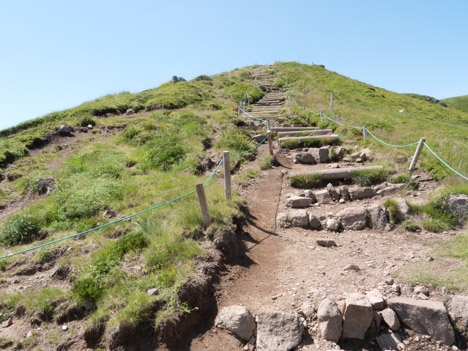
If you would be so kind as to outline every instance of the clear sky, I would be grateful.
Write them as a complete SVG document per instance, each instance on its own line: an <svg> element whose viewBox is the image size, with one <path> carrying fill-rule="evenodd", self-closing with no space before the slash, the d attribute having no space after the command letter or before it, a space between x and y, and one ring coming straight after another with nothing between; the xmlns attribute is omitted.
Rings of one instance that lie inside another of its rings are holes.
<svg viewBox="0 0 468 351"><path fill-rule="evenodd" d="M324 64L326 68L358 80L397 92L412 92L443 98L468 94L468 0L424 1L415 0L369 1L349 0L269 1L137 0L128 1L114 0L0 0L0 129L47 113L67 108L104 95L124 91L136 92L157 86L176 75L190 79L202 74L214 74L253 64L269 64L278 61L296 61L308 64Z"/></svg>

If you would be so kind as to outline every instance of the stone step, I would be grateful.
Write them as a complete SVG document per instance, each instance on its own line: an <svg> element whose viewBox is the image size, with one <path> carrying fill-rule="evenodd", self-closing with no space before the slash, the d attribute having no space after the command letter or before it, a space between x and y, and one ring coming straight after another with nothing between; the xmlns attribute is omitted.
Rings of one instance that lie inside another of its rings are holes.
<svg viewBox="0 0 468 351"><path fill-rule="evenodd" d="M275 132L292 131L308 131L320 129L317 127L275 127L271 129L271 130Z"/></svg>
<svg viewBox="0 0 468 351"><path fill-rule="evenodd" d="M316 130L306 130L290 131L278 132L278 134L279 136L296 135L305 133L319 135L325 135L333 133L333 130L329 129L318 129Z"/></svg>
<svg viewBox="0 0 468 351"><path fill-rule="evenodd" d="M326 180L343 179L351 177L351 174L356 171L367 171L382 170L384 166L365 166L361 167L356 167L333 169L327 169L304 171L298 172L296 173L294 172L290 174L290 177L307 176L314 176L321 175L321 179Z"/></svg>
<svg viewBox="0 0 468 351"><path fill-rule="evenodd" d="M322 139L327 140L338 140L339 138L339 136L335 134L332 134L324 136L322 135L311 136L295 137L286 137L278 139L278 141L280 144L284 142L291 141L303 141L313 139L320 140Z"/></svg>

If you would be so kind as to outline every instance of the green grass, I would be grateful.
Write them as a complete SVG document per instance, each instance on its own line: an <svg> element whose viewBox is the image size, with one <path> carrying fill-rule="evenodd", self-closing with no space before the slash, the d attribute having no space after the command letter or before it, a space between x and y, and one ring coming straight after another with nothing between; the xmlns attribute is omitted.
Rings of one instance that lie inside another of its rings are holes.
<svg viewBox="0 0 468 351"><path fill-rule="evenodd" d="M351 171L351 180L353 184L357 184L361 186L367 186L380 183L386 180L387 178L388 171L384 169L378 169L376 170L361 170Z"/></svg>
<svg viewBox="0 0 468 351"><path fill-rule="evenodd" d="M322 174L315 174L313 175L305 175L291 176L290 179L290 183L292 187L299 188L303 188L307 189L319 187L323 186Z"/></svg>
<svg viewBox="0 0 468 351"><path fill-rule="evenodd" d="M236 180L239 185L245 185L251 180L258 176L259 174L258 170L254 169L248 169L243 173L239 174Z"/></svg>
<svg viewBox="0 0 468 351"><path fill-rule="evenodd" d="M450 98L442 100L442 102L446 104L450 107L464 112L468 113L468 95L464 95L466 96L462 96Z"/></svg>
<svg viewBox="0 0 468 351"><path fill-rule="evenodd" d="M341 142L338 140L325 137L318 139L312 139L292 140L282 141L280 144L281 148L286 148L291 149L311 147L316 148L327 145L337 145Z"/></svg>

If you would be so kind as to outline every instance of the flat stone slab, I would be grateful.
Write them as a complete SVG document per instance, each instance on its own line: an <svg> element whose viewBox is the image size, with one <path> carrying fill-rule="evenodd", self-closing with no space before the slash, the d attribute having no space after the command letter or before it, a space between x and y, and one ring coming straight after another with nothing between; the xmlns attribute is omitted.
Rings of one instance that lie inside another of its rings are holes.
<svg viewBox="0 0 468 351"><path fill-rule="evenodd" d="M313 170L305 172L299 172L291 174L290 177L297 176L318 175L322 175L322 179L326 180L337 179L350 178L352 171L359 171L364 170L368 171L377 170L383 169L383 166L370 166L366 167L359 167L332 169Z"/></svg>
<svg viewBox="0 0 468 351"><path fill-rule="evenodd" d="M304 327L299 318L296 314L289 314L277 311L267 310L261 310L258 315L256 349L258 351L286 351L291 350L298 346L302 338L303 329Z"/></svg>

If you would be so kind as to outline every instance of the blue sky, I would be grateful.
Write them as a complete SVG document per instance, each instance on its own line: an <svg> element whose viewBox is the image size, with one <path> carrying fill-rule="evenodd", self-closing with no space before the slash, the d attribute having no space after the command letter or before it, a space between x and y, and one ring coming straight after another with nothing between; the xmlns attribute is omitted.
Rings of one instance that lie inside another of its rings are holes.
<svg viewBox="0 0 468 351"><path fill-rule="evenodd" d="M324 64L326 68L358 80L397 92L412 92L443 98L468 94L468 1L333 1L254 1L168 1L72 0L62 1L2 0L0 7L0 129L47 113L78 105L82 102L108 94L124 91L136 92L157 86L176 75L190 79L201 74L214 74L253 64L268 64L277 61L296 61L308 64Z"/></svg>

